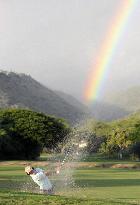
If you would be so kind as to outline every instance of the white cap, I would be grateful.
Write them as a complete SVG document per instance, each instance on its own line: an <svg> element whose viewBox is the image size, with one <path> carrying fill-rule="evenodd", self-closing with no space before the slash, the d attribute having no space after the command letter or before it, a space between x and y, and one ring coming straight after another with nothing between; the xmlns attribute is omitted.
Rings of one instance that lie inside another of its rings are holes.
<svg viewBox="0 0 140 205"><path fill-rule="evenodd" d="M30 166L26 166L28 167L25 167L25 172L28 174L34 169Z"/></svg>

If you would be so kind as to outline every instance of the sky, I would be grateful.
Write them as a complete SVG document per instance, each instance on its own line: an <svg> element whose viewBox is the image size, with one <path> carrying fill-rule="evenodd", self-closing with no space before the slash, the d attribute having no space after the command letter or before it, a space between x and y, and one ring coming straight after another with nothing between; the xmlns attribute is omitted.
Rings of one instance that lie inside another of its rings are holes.
<svg viewBox="0 0 140 205"><path fill-rule="evenodd" d="M102 45L105 36L109 27L111 21L122 0L0 0L0 69L15 72L28 74L51 89L65 92L74 96L79 99L83 99L84 92L86 85L88 76L92 68L99 49ZM139 0L134 11L130 16L124 32L121 38L107 75L103 85L102 92L100 96L101 100L106 95L110 93L126 89L130 87L140 85L140 24L140 0Z"/></svg>

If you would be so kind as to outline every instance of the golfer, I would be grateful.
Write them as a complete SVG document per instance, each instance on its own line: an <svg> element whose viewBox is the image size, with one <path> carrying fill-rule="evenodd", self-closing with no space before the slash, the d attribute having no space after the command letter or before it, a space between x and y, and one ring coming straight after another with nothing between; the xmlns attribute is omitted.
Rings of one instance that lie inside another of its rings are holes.
<svg viewBox="0 0 140 205"><path fill-rule="evenodd" d="M50 173L48 172L44 172L44 170L39 168L35 168L30 166L26 166L28 167L25 167L25 171L27 175L30 175L33 180L40 188L40 192L43 193L50 195L53 194L53 187L49 179L48 180L48 175L50 175ZM57 168L55 173L59 174L59 168Z"/></svg>

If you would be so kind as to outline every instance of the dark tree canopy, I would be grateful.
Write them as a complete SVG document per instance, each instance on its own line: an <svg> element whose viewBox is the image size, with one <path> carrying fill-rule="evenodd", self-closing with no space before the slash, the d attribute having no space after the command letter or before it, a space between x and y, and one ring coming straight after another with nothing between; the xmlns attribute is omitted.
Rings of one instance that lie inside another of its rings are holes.
<svg viewBox="0 0 140 205"><path fill-rule="evenodd" d="M0 110L0 159L34 159L38 157L44 146L50 149L57 146L58 143L62 141L69 131L70 129L68 125L62 119L58 119L54 117L50 116L47 116L41 113L34 112L30 110L24 109L7 109L3 110Z"/></svg>

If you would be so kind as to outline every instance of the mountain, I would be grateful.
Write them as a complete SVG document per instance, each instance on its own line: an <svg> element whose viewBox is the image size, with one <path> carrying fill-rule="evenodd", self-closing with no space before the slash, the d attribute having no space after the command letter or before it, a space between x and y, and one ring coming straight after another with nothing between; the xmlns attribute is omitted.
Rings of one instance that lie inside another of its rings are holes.
<svg viewBox="0 0 140 205"><path fill-rule="evenodd" d="M28 108L37 111L63 118L72 123L76 122L80 120L85 116L85 112L79 109L73 105L67 102L63 98L53 91L35 80L30 76L23 74L19 74L12 72L1 71L0 74L0 106L1 108L10 107Z"/></svg>
<svg viewBox="0 0 140 205"><path fill-rule="evenodd" d="M133 87L121 92L115 93L113 93L106 97L104 102L95 102L89 106L92 111L92 115L93 115L95 119L109 121L122 118L132 113L136 112L140 110L140 88L138 85L137 87Z"/></svg>
<svg viewBox="0 0 140 205"><path fill-rule="evenodd" d="M130 113L129 112L125 110L126 109L120 107L113 104L102 102L95 102L89 106L90 109L94 118L97 120L106 121L110 121L122 118L125 116L126 116Z"/></svg>
<svg viewBox="0 0 140 205"><path fill-rule="evenodd" d="M97 101L92 104L91 103L88 107L80 102L75 98L72 96L60 91L55 91L56 93L68 103L75 106L79 111L85 111L83 112L87 114L84 115L88 117L86 118L93 118L97 120L108 121L114 120L122 118L130 113L124 109L112 104L103 102L97 102Z"/></svg>
<svg viewBox="0 0 140 205"><path fill-rule="evenodd" d="M68 122L73 123L77 122L83 119L88 118L94 117L95 119L100 120L109 121L122 118L140 109L140 87L134 87L125 91L118 93L114 93L107 97L104 102L95 102L88 107L80 102L72 96L60 91L54 91L46 87L32 78L31 76L23 74L18 74L13 72L9 72L1 71L0 74L0 107L3 108L7 107L28 108L37 111L63 118L67 120Z"/></svg>
<svg viewBox="0 0 140 205"><path fill-rule="evenodd" d="M65 101L71 105L75 106L77 109L78 110L81 112L83 112L89 116L91 112L91 111L86 105L82 103L74 97L61 91L55 91L55 93L65 100Z"/></svg>
<svg viewBox="0 0 140 205"><path fill-rule="evenodd" d="M107 97L106 102L111 103L121 108L126 110L126 111L130 113L134 112L138 110L140 110L140 86L136 86L138 87L132 87L124 91L118 93L114 93Z"/></svg>
<svg viewBox="0 0 140 205"><path fill-rule="evenodd" d="M72 96L60 91L55 91L55 93L59 95L62 98L68 103L75 106L79 111L84 111L85 114L86 112L85 117L87 114L87 118L93 118L97 120L106 121L110 121L123 118L124 117L130 114L131 113L124 108L120 108L122 107L116 105L112 103L101 102L97 101L92 104L91 103L88 107L80 102L75 98Z"/></svg>

